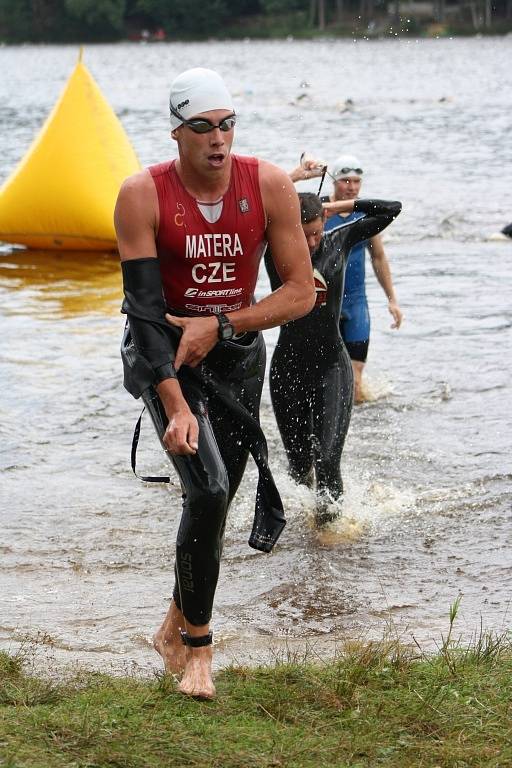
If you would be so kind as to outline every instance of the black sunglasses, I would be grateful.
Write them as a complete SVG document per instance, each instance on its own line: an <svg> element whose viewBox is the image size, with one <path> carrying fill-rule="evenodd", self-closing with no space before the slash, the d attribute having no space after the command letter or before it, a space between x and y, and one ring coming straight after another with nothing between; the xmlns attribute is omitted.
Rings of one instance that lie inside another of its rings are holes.
<svg viewBox="0 0 512 768"><path fill-rule="evenodd" d="M190 120L185 119L170 103L170 112L194 132L200 134L207 133L217 128L218 128L223 132L227 132L233 129L236 123L236 115L234 114L227 117L220 121L217 125L208 120L199 118Z"/></svg>

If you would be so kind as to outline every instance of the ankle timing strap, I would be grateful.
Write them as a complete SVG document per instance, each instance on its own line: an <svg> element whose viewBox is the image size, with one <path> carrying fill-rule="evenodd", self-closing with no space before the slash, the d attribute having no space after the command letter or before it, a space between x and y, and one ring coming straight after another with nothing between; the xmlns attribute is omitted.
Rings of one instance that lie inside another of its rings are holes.
<svg viewBox="0 0 512 768"><path fill-rule="evenodd" d="M180 630L180 632L183 644L195 648L204 646L211 645L213 640L213 634L211 631L207 634L202 636L193 636L189 635L186 631Z"/></svg>

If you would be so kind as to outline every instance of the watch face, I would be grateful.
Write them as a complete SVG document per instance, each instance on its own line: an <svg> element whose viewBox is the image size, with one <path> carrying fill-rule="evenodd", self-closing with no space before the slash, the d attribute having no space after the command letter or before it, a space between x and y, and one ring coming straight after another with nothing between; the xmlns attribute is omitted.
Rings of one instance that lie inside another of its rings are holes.
<svg viewBox="0 0 512 768"><path fill-rule="evenodd" d="M234 336L234 331L233 327L225 315L220 314L218 315L219 329L219 338L222 340L229 340Z"/></svg>

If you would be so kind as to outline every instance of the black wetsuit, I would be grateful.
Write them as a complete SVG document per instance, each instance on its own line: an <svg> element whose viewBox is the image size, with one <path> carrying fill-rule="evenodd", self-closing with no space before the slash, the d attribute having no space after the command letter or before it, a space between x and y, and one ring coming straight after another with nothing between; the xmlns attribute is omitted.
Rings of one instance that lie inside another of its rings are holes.
<svg viewBox="0 0 512 768"><path fill-rule="evenodd" d="M312 256L317 294L316 306L308 315L281 327L270 370L270 390L274 411L289 463L290 474L298 482L310 484L314 468L317 492L327 492L332 499L338 499L344 490L339 464L350 420L353 396L353 376L351 362L340 335L339 324L345 267L349 251L357 242L368 239L379 233L397 216L401 209L400 202L374 201L360 201L371 211L324 234L317 250ZM273 291L281 284L270 255L266 253L265 262Z"/></svg>
<svg viewBox="0 0 512 768"><path fill-rule="evenodd" d="M181 390L199 425L198 449L195 455L179 456L166 451L163 439L168 422L163 405L153 385L145 386L143 375L141 387L134 367L140 357L131 339L130 328L127 323L122 345L122 354L125 367L125 386L137 397L141 394L162 445L179 476L183 495L183 512L177 538L176 577L173 598L191 624L200 625L209 623L218 577L228 508L239 486L250 452L258 465L259 474L254 523L249 542L252 547L267 552L271 550L285 524L281 501L268 467L266 442L259 426L259 407L264 376L266 351L262 333L246 333L240 340L222 342L216 345L197 368L182 366L178 374Z"/></svg>
<svg viewBox="0 0 512 768"><path fill-rule="evenodd" d="M231 396L245 407L257 420L265 366L265 346L261 334L247 334L248 346L227 342L215 346L196 372L184 365L178 376L183 394L198 421L199 429L198 452L192 456L168 455L179 475L183 492L183 512L177 537L176 556L176 577L173 597L177 606L184 609L187 619L195 626L209 623L219 573L227 511L243 476L249 453L248 449L240 440L241 425L221 402L205 388L204 383L218 372L222 380L230 389ZM168 422L159 397L152 387L142 395L150 414L161 441Z"/></svg>

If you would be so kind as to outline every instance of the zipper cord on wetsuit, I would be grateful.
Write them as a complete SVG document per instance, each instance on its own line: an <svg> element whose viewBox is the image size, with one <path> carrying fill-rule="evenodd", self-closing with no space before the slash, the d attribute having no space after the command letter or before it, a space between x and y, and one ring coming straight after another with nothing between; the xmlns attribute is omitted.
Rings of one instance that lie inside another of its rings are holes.
<svg viewBox="0 0 512 768"><path fill-rule="evenodd" d="M131 457L131 465L133 472L137 478L145 482L170 483L170 476L142 476L137 473L136 468L136 454L140 435L141 421L145 408L144 406L136 424L132 440Z"/></svg>

